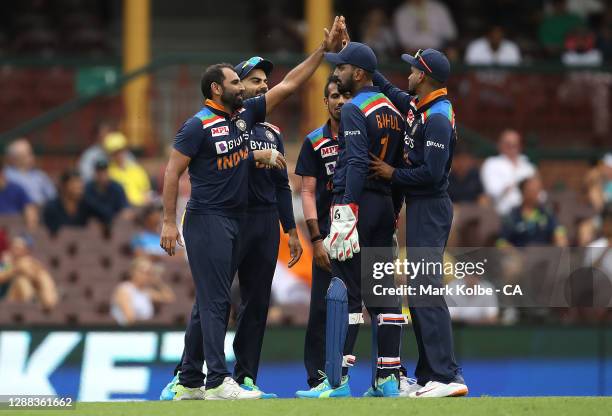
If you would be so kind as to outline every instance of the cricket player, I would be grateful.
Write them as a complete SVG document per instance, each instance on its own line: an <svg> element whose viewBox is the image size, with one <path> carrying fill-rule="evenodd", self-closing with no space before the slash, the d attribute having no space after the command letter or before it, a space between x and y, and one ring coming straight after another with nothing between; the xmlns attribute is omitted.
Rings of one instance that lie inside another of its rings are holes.
<svg viewBox="0 0 612 416"><path fill-rule="evenodd" d="M180 385L186 389L183 393L184 398L216 400L251 399L261 398L261 391L244 389L231 377L226 365L224 345L230 310L230 288L239 259L240 224L248 205L248 182L249 162L253 160L277 168L286 168L284 157L275 149L249 151L250 133L256 123L264 121L266 115L309 79L322 61L325 52L339 49L341 44L340 18L336 17L331 31L325 30L325 38L320 47L303 62L287 74L279 84L264 94L247 100L243 99L244 87L233 66L228 64L218 64L208 67L203 74L201 88L206 101L202 109L186 121L177 134L166 170L163 190L164 218L160 244L169 255L174 255L176 244L181 242L176 221L176 205L179 177L188 167L192 186L191 196L187 206L183 230L189 262L196 289L196 299L185 337L185 350L179 378ZM202 358L205 350L207 369L205 388L203 392ZM200 324L201 334L193 329Z"/></svg>
<svg viewBox="0 0 612 416"><path fill-rule="evenodd" d="M325 58L336 66L334 72L340 92L351 92L353 99L342 106L338 140L339 154L333 178L333 195L330 231L323 243L331 258L332 275L340 277L347 287L349 320L348 333L344 344L343 375L339 386L332 386L327 378L319 385L307 391L298 391L296 395L303 398L346 397L351 395L348 380L348 368L356 360L352 354L358 331L358 324L362 322L361 271L360 247L385 247L389 249L388 262L392 260L393 235L395 230L395 211L390 184L386 181L368 179L368 170L371 152L394 165L401 159L404 131L404 121L401 114L378 87L373 86L372 77L377 65L377 59L371 48L361 43L351 42L338 53L328 53ZM401 325L404 321L398 298L394 303L383 307L368 308L371 315L378 315L378 320L372 323L379 326L377 339L378 347L376 386L367 391L366 396L398 397L400 360L399 356Z"/></svg>
<svg viewBox="0 0 612 416"><path fill-rule="evenodd" d="M238 323L233 345L237 363L234 368L234 379L246 390L260 390L255 383L257 375L271 293L271 286L278 255L279 232L278 227L279 217L284 230L289 236L289 248L292 257L287 267L292 267L301 257L302 249L297 232L293 212L291 191L286 169L272 169L264 164L252 162L250 168L248 178L248 208L241 224L240 233L238 273L242 303L238 315ZM268 91L268 77L273 68L272 62L256 56L233 67L245 87L243 98L248 99L264 94ZM284 149L280 129L272 124L264 122L255 124L250 134L249 143L250 150L275 149L284 155ZM184 386L175 387L178 382L178 373L181 369L179 364L175 370L175 377L166 387L160 396L160 400L171 400L176 396L175 392L185 392ZM262 398L277 398L275 394L262 392ZM193 331L198 331L200 326L195 326Z"/></svg>
<svg viewBox="0 0 612 416"><path fill-rule="evenodd" d="M325 84L323 101L329 116L328 121L308 134L304 141L298 157L295 173L302 177L302 205L313 248L312 279L309 315L305 338L304 355L304 363L306 368L308 385L313 388L321 384L320 373L324 371L325 359L325 333L326 311L325 295L331 280L331 266L329 257L323 246L323 241L329 232L330 219L329 214L332 198L332 180L338 154L338 132L342 107L350 98L350 92L339 93L337 77L331 75Z"/></svg>
<svg viewBox="0 0 612 416"><path fill-rule="evenodd" d="M291 258L287 266L291 268L299 260L303 251L299 239L293 214L292 197L286 169L272 169L267 165L259 163L252 163L249 171L248 186L248 207L240 228L238 276L240 285L241 303L238 315L236 333L233 344L236 361L234 369L234 379L246 390L259 390L255 383L258 370L270 300L272 282L277 262L279 245L279 218L285 233L289 234L289 247ZM268 78L274 65L269 61L256 56L235 66L235 70L245 87L244 95L245 99L262 95L268 91ZM284 155L284 147L280 129L275 125L266 122L255 124L250 136L249 145L251 151L266 149L275 149ZM275 394L262 392L262 398L277 398Z"/></svg>
<svg viewBox="0 0 612 416"><path fill-rule="evenodd" d="M443 264L443 255L452 223L453 207L447 192L448 178L457 137L453 107L448 98L445 85L450 74L450 64L445 55L432 48L412 55L402 54L402 59L412 66L408 80L408 91L404 92L394 86L378 72L374 74L373 81L406 116L406 168L397 169L375 156L370 168L377 177L404 188L406 202L406 241L408 260L417 262L424 258L428 262ZM417 296L407 296L419 353L419 358L415 372L417 383L412 386L409 397L445 397L466 395L468 390L454 356L451 320L444 296ZM417 286L433 285L442 286L442 274L419 275L414 281Z"/></svg>

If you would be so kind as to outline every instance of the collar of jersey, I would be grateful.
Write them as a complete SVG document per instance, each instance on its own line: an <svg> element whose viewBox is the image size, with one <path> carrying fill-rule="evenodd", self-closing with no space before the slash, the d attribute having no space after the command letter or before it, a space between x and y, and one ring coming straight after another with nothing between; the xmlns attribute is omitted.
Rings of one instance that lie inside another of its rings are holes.
<svg viewBox="0 0 612 416"><path fill-rule="evenodd" d="M418 100L416 104L418 112L419 111L421 111L423 107L427 106L428 104L432 103L437 99L439 98L447 95L447 88L441 88L431 92L421 99Z"/></svg>
<svg viewBox="0 0 612 416"><path fill-rule="evenodd" d="M229 118L231 114L224 107L209 99L205 99L205 105L213 110L216 110L216 112L220 112L224 117Z"/></svg>
<svg viewBox="0 0 612 416"><path fill-rule="evenodd" d="M331 124L330 120L329 120L323 125L322 130L323 137L329 138L333 140L337 140L337 137L335 137L332 135L331 128L330 124Z"/></svg>

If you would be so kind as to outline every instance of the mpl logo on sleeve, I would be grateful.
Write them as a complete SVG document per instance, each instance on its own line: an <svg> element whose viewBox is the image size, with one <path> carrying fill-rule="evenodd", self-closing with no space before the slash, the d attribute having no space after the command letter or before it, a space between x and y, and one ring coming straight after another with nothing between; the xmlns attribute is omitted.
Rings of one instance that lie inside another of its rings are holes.
<svg viewBox="0 0 612 416"><path fill-rule="evenodd" d="M223 154L228 152L228 146L226 141L219 141L221 142L216 142L215 145L217 154Z"/></svg>
<svg viewBox="0 0 612 416"><path fill-rule="evenodd" d="M211 129L212 137L215 137L227 135L229 134L229 127L227 126L219 126L221 127L216 127Z"/></svg>
<svg viewBox="0 0 612 416"><path fill-rule="evenodd" d="M338 153L338 145L332 145L334 146L323 147L321 150L321 156L322 158L326 158L332 156L336 156Z"/></svg>

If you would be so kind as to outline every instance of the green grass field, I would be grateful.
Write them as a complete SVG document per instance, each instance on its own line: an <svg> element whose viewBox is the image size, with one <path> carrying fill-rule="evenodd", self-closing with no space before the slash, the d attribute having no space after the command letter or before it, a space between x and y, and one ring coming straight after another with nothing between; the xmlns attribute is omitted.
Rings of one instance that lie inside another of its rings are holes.
<svg viewBox="0 0 612 416"><path fill-rule="evenodd" d="M610 415L612 407L612 398L585 397L495 398L483 397L478 398L444 399L348 399L326 400L298 400L294 399L257 401L227 402L194 401L186 402L124 402L102 403L77 403L76 409L67 411L25 410L16 411L4 410L0 412L0 416L31 414L35 416L85 415L98 416L152 416L159 415L202 416L206 415L223 416L261 415L266 416L310 416L315 415L344 416L356 416L360 415L377 416L395 415L418 416L446 415L450 416L497 415L557 415Z"/></svg>

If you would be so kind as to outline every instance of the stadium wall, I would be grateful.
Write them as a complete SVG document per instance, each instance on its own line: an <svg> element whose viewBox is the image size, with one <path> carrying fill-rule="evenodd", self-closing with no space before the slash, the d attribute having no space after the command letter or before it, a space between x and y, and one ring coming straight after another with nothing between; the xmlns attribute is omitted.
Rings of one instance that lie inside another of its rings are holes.
<svg viewBox="0 0 612 416"><path fill-rule="evenodd" d="M143 327L129 330L113 329L99 329L67 331L48 328L0 330L0 394L54 394L73 397L80 401L133 400L156 400L162 388L169 380L182 351L183 333L180 329ZM472 396L612 395L612 328L608 327L522 327L459 327L455 333L458 359L463 368ZM258 382L266 391L276 392L282 397L292 397L295 390L306 386L302 359L304 330L300 328L272 328L267 331ZM369 329L364 327L355 352L359 361L351 373L353 394L359 394L367 388L369 377ZM416 359L412 330L407 330L404 335L403 350L404 363L411 372ZM226 356L230 366L234 361L232 343L234 333L229 332L226 339Z"/></svg>

